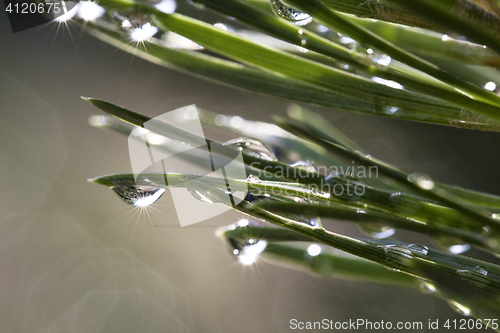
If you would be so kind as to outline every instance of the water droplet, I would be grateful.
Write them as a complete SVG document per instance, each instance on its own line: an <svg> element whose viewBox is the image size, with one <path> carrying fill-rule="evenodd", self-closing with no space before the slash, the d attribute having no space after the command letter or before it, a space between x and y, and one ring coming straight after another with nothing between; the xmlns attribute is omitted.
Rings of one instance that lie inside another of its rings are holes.
<svg viewBox="0 0 500 333"><path fill-rule="evenodd" d="M316 167L314 166L312 161L299 161L292 164L291 165L292 167L296 167L311 173L316 173L317 171Z"/></svg>
<svg viewBox="0 0 500 333"><path fill-rule="evenodd" d="M302 53L306 53L310 51L309 50L303 47L299 46L295 46L298 51ZM306 43L305 39L304 41L303 39L304 44Z"/></svg>
<svg viewBox="0 0 500 333"><path fill-rule="evenodd" d="M93 1L81 1L79 2L78 11L78 16L80 16L83 20L88 21L93 21L100 17L105 13L105 9L102 7L98 5Z"/></svg>
<svg viewBox="0 0 500 333"><path fill-rule="evenodd" d="M265 145L265 144L258 140L244 137L239 137L241 138L234 139L226 142L222 145L230 146L242 151L251 156L262 159L272 161L276 161L278 160L276 156L270 148Z"/></svg>
<svg viewBox="0 0 500 333"><path fill-rule="evenodd" d="M166 46L170 48L176 49L199 50L203 50L202 46L183 36L173 32L169 31L162 36L162 39Z"/></svg>
<svg viewBox="0 0 500 333"><path fill-rule="evenodd" d="M191 195L196 199L201 202L211 204L215 203L214 202L214 201L210 199L210 195L207 193L198 189L195 187L193 187L189 182L185 184L186 188Z"/></svg>
<svg viewBox="0 0 500 333"><path fill-rule="evenodd" d="M225 24L221 23L216 23L215 22L214 27L216 27L222 30L227 31L228 31L228 27Z"/></svg>
<svg viewBox="0 0 500 333"><path fill-rule="evenodd" d="M387 80L379 77L375 77L375 76L371 78L371 80L377 83L385 85L391 88L400 90L404 88L402 85L397 82L392 80Z"/></svg>
<svg viewBox="0 0 500 333"><path fill-rule="evenodd" d="M421 202L417 199L407 194L399 192L395 192L390 195L389 200L392 208L396 209L400 213L409 216L413 215L419 211L423 206Z"/></svg>
<svg viewBox="0 0 500 333"><path fill-rule="evenodd" d="M447 300L450 307L458 313L465 316L470 316L471 314L471 312L469 308L455 301L451 300Z"/></svg>
<svg viewBox="0 0 500 333"><path fill-rule="evenodd" d="M227 117L226 117L223 115L217 115L214 120L216 125L219 126L224 126L227 122Z"/></svg>
<svg viewBox="0 0 500 333"><path fill-rule="evenodd" d="M312 218L308 220L310 225L314 227L320 227L321 225L319 216L318 218Z"/></svg>
<svg viewBox="0 0 500 333"><path fill-rule="evenodd" d="M296 222L302 223L308 226L317 227L321 227L321 221L320 217L309 218L299 214L300 215L292 214L283 214L284 216L293 220ZM296 197L292 199L297 203L313 205L318 203L317 202L306 198ZM271 199L274 200L276 199Z"/></svg>
<svg viewBox="0 0 500 333"><path fill-rule="evenodd" d="M469 250L470 249L470 245L457 238L446 236L439 236L437 237L433 237L432 239L435 244L440 248L453 254L460 254L465 252Z"/></svg>
<svg viewBox="0 0 500 333"><path fill-rule="evenodd" d="M429 250L430 249L426 246L418 244L411 244L406 247L414 254L423 255L427 255Z"/></svg>
<svg viewBox="0 0 500 333"><path fill-rule="evenodd" d="M162 12L169 14L173 14L175 11L177 7L177 4L175 0L164 0L154 6Z"/></svg>
<svg viewBox="0 0 500 333"><path fill-rule="evenodd" d="M237 224L238 224L238 227L245 227L249 225L249 221L246 219L242 219L240 220L239 220Z"/></svg>
<svg viewBox="0 0 500 333"><path fill-rule="evenodd" d="M316 28L319 33L324 34L328 32L329 30L329 28L323 25L317 25L317 27Z"/></svg>
<svg viewBox="0 0 500 333"><path fill-rule="evenodd" d="M335 38L335 36L332 37L338 41L338 43L343 44L348 48L352 50L353 49L357 46L357 42L353 39L340 33L337 33Z"/></svg>
<svg viewBox="0 0 500 333"><path fill-rule="evenodd" d="M249 182L253 183L257 183L261 182L260 178L254 175L249 175L246 180Z"/></svg>
<svg viewBox="0 0 500 333"><path fill-rule="evenodd" d="M436 291L436 290L435 286L427 282L423 281L422 281L419 286L420 287L422 292L425 293L435 293Z"/></svg>
<svg viewBox="0 0 500 333"><path fill-rule="evenodd" d="M362 223L358 223L357 226L360 230L367 234L367 235L376 239L384 239L390 237L394 235L396 231L395 229L389 226L380 225L374 224ZM358 213L364 213L364 211L358 209Z"/></svg>
<svg viewBox="0 0 500 333"><path fill-rule="evenodd" d="M392 114L396 113L399 109L398 107L393 106L391 107L386 107L384 108L384 112L387 114Z"/></svg>
<svg viewBox="0 0 500 333"><path fill-rule="evenodd" d="M357 44L351 52L352 57L359 62L365 65L379 69L385 69L390 65L392 60L391 57L370 47L363 46L362 44Z"/></svg>
<svg viewBox="0 0 500 333"><path fill-rule="evenodd" d="M409 249L402 245L396 244L392 244L390 245L386 245L385 248L386 256L385 261L388 266L396 270L400 270L402 268L407 265L407 261L414 258L413 254Z"/></svg>
<svg viewBox="0 0 500 333"><path fill-rule="evenodd" d="M320 246L317 244L311 244L307 249L308 254L313 257L318 255L320 254L322 250Z"/></svg>
<svg viewBox="0 0 500 333"><path fill-rule="evenodd" d="M275 15L282 18L292 22L294 24L300 26L304 26L312 21L312 17L308 14L297 10L291 7L282 1L280 0L270 0L271 8Z"/></svg>
<svg viewBox="0 0 500 333"><path fill-rule="evenodd" d="M232 244L234 248L233 252L238 258L239 262L245 265L250 265L254 263L258 260L260 254L265 250L267 246L267 242L264 240L258 240L251 239L244 243L240 243L233 240Z"/></svg>
<svg viewBox="0 0 500 333"><path fill-rule="evenodd" d="M339 34L340 39L340 43L344 44L348 44L348 45L356 43L357 42L353 39L349 37L345 36L341 34Z"/></svg>
<svg viewBox="0 0 500 333"><path fill-rule="evenodd" d="M132 27L130 20L126 19L124 20L123 20L121 24L122 28L123 28L127 29Z"/></svg>
<svg viewBox="0 0 500 333"><path fill-rule="evenodd" d="M486 276L487 276L488 272L486 269L480 266L476 266L473 270L475 272L481 275Z"/></svg>
<svg viewBox="0 0 500 333"><path fill-rule="evenodd" d="M143 27L131 29L130 36L132 40L133 41L138 42L142 42L147 40L151 38L158 32L158 28L157 28L149 23L146 23L141 26Z"/></svg>
<svg viewBox="0 0 500 333"><path fill-rule="evenodd" d="M435 184L434 183L430 177L421 173L412 173L407 178L409 182L414 183L424 190L429 190L433 189Z"/></svg>
<svg viewBox="0 0 500 333"><path fill-rule="evenodd" d="M489 91L493 91L495 90L497 86L495 82L490 81L485 84L483 88Z"/></svg>
<svg viewBox="0 0 500 333"><path fill-rule="evenodd" d="M126 203L138 207L145 207L150 205L157 201L162 195L166 191L165 189L152 186L132 185L128 185L124 186L116 186L111 189Z"/></svg>

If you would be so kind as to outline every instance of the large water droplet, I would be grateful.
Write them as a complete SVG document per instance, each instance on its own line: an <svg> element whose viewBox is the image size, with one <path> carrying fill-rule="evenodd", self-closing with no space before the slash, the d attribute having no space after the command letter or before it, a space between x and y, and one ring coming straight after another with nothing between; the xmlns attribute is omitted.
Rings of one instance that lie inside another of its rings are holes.
<svg viewBox="0 0 500 333"><path fill-rule="evenodd" d="M316 173L317 171L316 167L314 166L312 161L299 161L292 164L291 165L292 167L296 167L305 171L309 173Z"/></svg>
<svg viewBox="0 0 500 333"><path fill-rule="evenodd" d="M449 252L453 254L460 254L465 252L469 250L470 249L470 245L457 238L446 236L440 236L436 237L431 238L435 244L442 249Z"/></svg>
<svg viewBox="0 0 500 333"><path fill-rule="evenodd" d="M384 239L390 237L394 235L396 231L395 229L389 226L385 226L380 224L378 224L358 223L357 225L359 229L365 233L369 236L378 239Z"/></svg>
<svg viewBox="0 0 500 333"><path fill-rule="evenodd" d="M469 277L473 275L479 276L480 277L484 277L488 275L488 271L484 268L480 266L477 266L472 269L464 269L458 270L456 271L458 275ZM479 281L475 281L476 283Z"/></svg>
<svg viewBox="0 0 500 333"><path fill-rule="evenodd" d="M81 1L79 2L78 11L78 16L80 16L83 20L88 21L93 21L100 17L105 13L105 9L97 4L96 2L92 1Z"/></svg>
<svg viewBox="0 0 500 333"><path fill-rule="evenodd" d="M307 249L308 254L313 257L318 255L320 254L322 250L320 246L317 244L311 244Z"/></svg>
<svg viewBox="0 0 500 333"><path fill-rule="evenodd" d="M352 173L348 172L349 173L341 172L332 172L325 177L325 182L328 183L337 183L339 178L346 179L351 179L355 180L354 176Z"/></svg>
<svg viewBox="0 0 500 333"><path fill-rule="evenodd" d="M260 178L257 176L251 174L251 175L248 176L246 180L249 182L253 183L257 183L261 182Z"/></svg>
<svg viewBox="0 0 500 333"><path fill-rule="evenodd" d="M414 258L412 252L406 247L402 245L396 244L393 244L385 246L386 257L385 260L387 265L393 269L398 270L403 267L407 265L407 261Z"/></svg>
<svg viewBox="0 0 500 333"><path fill-rule="evenodd" d="M173 32L169 31L167 31L162 37L162 41L164 42L167 47L175 49L200 50L204 50L202 46L183 36Z"/></svg>
<svg viewBox="0 0 500 333"><path fill-rule="evenodd" d="M418 212L424 205L417 199L407 194L399 192L395 192L389 196L389 200L391 207L395 209L398 212L407 216L411 216Z"/></svg>
<svg viewBox="0 0 500 333"><path fill-rule="evenodd" d="M399 109L398 107L392 106L386 106L388 107L384 107L384 113L388 114L392 114L396 113Z"/></svg>
<svg viewBox="0 0 500 333"><path fill-rule="evenodd" d="M297 222L303 223L309 226L316 227L321 227L321 221L320 217L309 218L302 215L290 215L284 214L285 217L289 217ZM298 203L313 205L318 203L317 202L306 198L296 197L293 200Z"/></svg>
<svg viewBox="0 0 500 333"><path fill-rule="evenodd" d="M486 269L480 266L476 266L473 270L475 272L481 275L486 276L487 276L488 272Z"/></svg>
<svg viewBox="0 0 500 333"><path fill-rule="evenodd" d="M320 227L321 225L320 218L318 217L319 218L314 218L308 219L309 225L313 226L314 227Z"/></svg>
<svg viewBox="0 0 500 333"><path fill-rule="evenodd" d="M265 145L265 144L258 140L244 137L239 137L241 138L234 139L226 142L222 145L233 147L239 150L244 152L249 155L266 160L272 161L276 161L278 160L276 156L270 148Z"/></svg>
<svg viewBox="0 0 500 333"><path fill-rule="evenodd" d="M230 240L230 243L233 247L233 254L237 256L240 263L244 265L250 265L254 263L258 260L260 254L265 250L267 246L267 242L264 240L260 240L250 239L245 242L239 242L234 240Z"/></svg>
<svg viewBox="0 0 500 333"><path fill-rule="evenodd" d="M435 293L436 291L436 287L428 282L422 281L419 286L420 286L421 291L424 293Z"/></svg>
<svg viewBox="0 0 500 333"><path fill-rule="evenodd" d="M193 197L199 201L204 203L213 204L214 202L207 193L197 188L190 185L188 181L185 186L188 191Z"/></svg>
<svg viewBox="0 0 500 333"><path fill-rule="evenodd" d="M452 300L448 300L448 303L452 309L456 311L458 313L465 316L470 316L471 314L471 312L469 308L457 302Z"/></svg>
<svg viewBox="0 0 500 333"><path fill-rule="evenodd" d="M425 190L429 190L433 189L435 185L431 178L428 176L424 174L420 173L412 173L407 178L409 182L414 183L421 188Z"/></svg>
<svg viewBox="0 0 500 333"><path fill-rule="evenodd" d="M162 0L161 2L155 5L156 8L161 11L168 14L173 14L175 11L177 7L177 4L175 0Z"/></svg>
<svg viewBox="0 0 500 333"><path fill-rule="evenodd" d="M300 26L306 25L312 21L312 17L308 14L295 9L291 7L284 2L280 0L270 0L271 9L277 16L292 22L294 24Z"/></svg>
<svg viewBox="0 0 500 333"><path fill-rule="evenodd" d="M390 65L392 60L391 57L370 47L366 47L361 44L357 44L351 52L352 57L364 65L379 69L387 69Z"/></svg>
<svg viewBox="0 0 500 333"><path fill-rule="evenodd" d="M131 40L137 42L141 42L146 41L153 37L158 31L158 28L157 28L149 23L145 23L139 28L135 28L131 30L130 34Z"/></svg>
<svg viewBox="0 0 500 333"><path fill-rule="evenodd" d="M497 89L497 84L495 82L491 81L490 81L486 83L483 88L486 90L491 91L495 91L496 87Z"/></svg>
<svg viewBox="0 0 500 333"><path fill-rule="evenodd" d="M166 190L165 189L152 186L132 185L128 185L124 186L116 186L111 189L126 203L138 207L145 207L150 205L157 201Z"/></svg>
<svg viewBox="0 0 500 333"><path fill-rule="evenodd" d="M418 244L411 244L406 247L414 254L420 255L424 256L428 254L429 250L430 249L426 246Z"/></svg>
<svg viewBox="0 0 500 333"><path fill-rule="evenodd" d="M358 45L356 41L353 39L340 33L337 33L339 43L343 44L350 49L352 49L356 47Z"/></svg>

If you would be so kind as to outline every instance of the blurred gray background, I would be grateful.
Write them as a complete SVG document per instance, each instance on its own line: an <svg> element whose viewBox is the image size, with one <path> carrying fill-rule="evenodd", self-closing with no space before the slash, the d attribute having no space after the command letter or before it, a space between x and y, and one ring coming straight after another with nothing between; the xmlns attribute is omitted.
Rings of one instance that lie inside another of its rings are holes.
<svg viewBox="0 0 500 333"><path fill-rule="evenodd" d="M178 227L167 193L148 215L139 213L119 200L111 190L87 182L87 178L131 170L126 139L91 127L87 122L88 116L100 112L78 97L89 96L104 99L153 116L190 104L220 113L240 115L249 119L270 121L271 114L284 115L289 102L224 87L150 64L105 44L75 28L50 24L15 34L11 32L6 15L0 16L0 241L0 325L3 332L287 332L291 318L309 322L326 318L338 321L361 318L375 321L422 321L460 318L444 301L417 291L333 278L319 278L261 261L249 268L239 265L224 243L215 237L216 225L225 225L238 220L238 214L230 212L210 221L208 226ZM500 195L497 148L500 134L476 132L338 112L312 106L374 156L408 170L426 172L438 180ZM351 225L340 224L333 229L356 236L361 234Z"/></svg>

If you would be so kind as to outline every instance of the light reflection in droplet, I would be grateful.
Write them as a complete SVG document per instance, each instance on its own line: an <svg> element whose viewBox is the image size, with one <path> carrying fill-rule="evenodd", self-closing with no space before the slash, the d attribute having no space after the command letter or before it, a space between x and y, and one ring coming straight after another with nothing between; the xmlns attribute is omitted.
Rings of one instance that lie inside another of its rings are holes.
<svg viewBox="0 0 500 333"><path fill-rule="evenodd" d="M238 260L244 265L250 265L256 262L258 258L260 253L262 253L265 249L268 243L264 240L259 240L258 242L252 245L246 246L244 246L241 252L240 252L238 256Z"/></svg>
<svg viewBox="0 0 500 333"><path fill-rule="evenodd" d="M320 33L324 33L328 32L329 29L327 29L329 28L323 25L318 25L317 27L317 31Z"/></svg>
<svg viewBox="0 0 500 333"><path fill-rule="evenodd" d="M493 91L495 90L497 86L495 82L489 81L491 82L487 82L484 86L484 90L485 89L489 91Z"/></svg>
<svg viewBox="0 0 500 333"><path fill-rule="evenodd" d="M94 2L92 1L82 1L79 3L78 10L78 16L87 21L92 21L98 18L104 14L105 13L105 9Z"/></svg>
<svg viewBox="0 0 500 333"><path fill-rule="evenodd" d="M228 29L226 25L222 23L215 23L214 26L215 27L225 31L228 31Z"/></svg>
<svg viewBox="0 0 500 333"><path fill-rule="evenodd" d="M236 127L236 129L241 127L243 123L243 119L241 117L237 116L231 119L231 124L235 129Z"/></svg>
<svg viewBox="0 0 500 333"><path fill-rule="evenodd" d="M126 203L133 206L138 207L145 207L149 206L158 200L163 194L166 190L163 188L159 188L151 186L127 185L129 186L121 186L113 187L112 190Z"/></svg>
<svg viewBox="0 0 500 333"><path fill-rule="evenodd" d="M61 22L59 23L65 22L69 20L73 17L75 16L75 15L78 11L79 4L76 4L72 9L68 11L64 14L55 18L54 20L57 22Z"/></svg>
<svg viewBox="0 0 500 333"><path fill-rule="evenodd" d="M321 252L321 248L320 246L316 244L313 244L308 247L307 251L310 256L316 256L320 254Z"/></svg>
<svg viewBox="0 0 500 333"><path fill-rule="evenodd" d="M470 249L470 245L468 244L456 244L458 245L453 245L448 248L449 252L455 254L460 254L469 250Z"/></svg>
<svg viewBox="0 0 500 333"><path fill-rule="evenodd" d="M396 82L391 80L387 80L379 77L372 77L371 80L380 84L381 84L385 85L394 89L403 89L404 87L400 84Z"/></svg>
<svg viewBox="0 0 500 333"><path fill-rule="evenodd" d="M452 308L459 313L465 316L470 316L471 314L470 309L463 305L455 301L451 300L450 299L449 303Z"/></svg>
<svg viewBox="0 0 500 333"><path fill-rule="evenodd" d="M122 27L127 29L132 27L131 22L127 19L126 19L122 21L122 25L121 25Z"/></svg>
<svg viewBox="0 0 500 333"><path fill-rule="evenodd" d="M238 226L241 227L245 227L249 225L249 221L246 219L240 219L242 220L238 221Z"/></svg>
<svg viewBox="0 0 500 333"><path fill-rule="evenodd" d="M174 0L164 0L154 6L162 12L169 14L173 14L175 12L177 5L176 1Z"/></svg>
<svg viewBox="0 0 500 333"><path fill-rule="evenodd" d="M165 35L164 39L167 47L177 49L200 50L204 49L203 48L202 46L183 36L173 32L169 31Z"/></svg>
<svg viewBox="0 0 500 333"><path fill-rule="evenodd" d="M214 120L216 125L221 126L225 125L227 122L227 117L226 117L223 115L217 115Z"/></svg>
<svg viewBox="0 0 500 333"><path fill-rule="evenodd" d="M151 38L158 32L158 28L154 27L149 23L145 23L147 24L143 24L141 28L138 28L132 29L131 34L131 39L134 41L138 42L142 42L147 40Z"/></svg>
<svg viewBox="0 0 500 333"><path fill-rule="evenodd" d="M106 117L101 115L94 115L89 117L88 121L91 126L98 127L106 125L107 123Z"/></svg>

